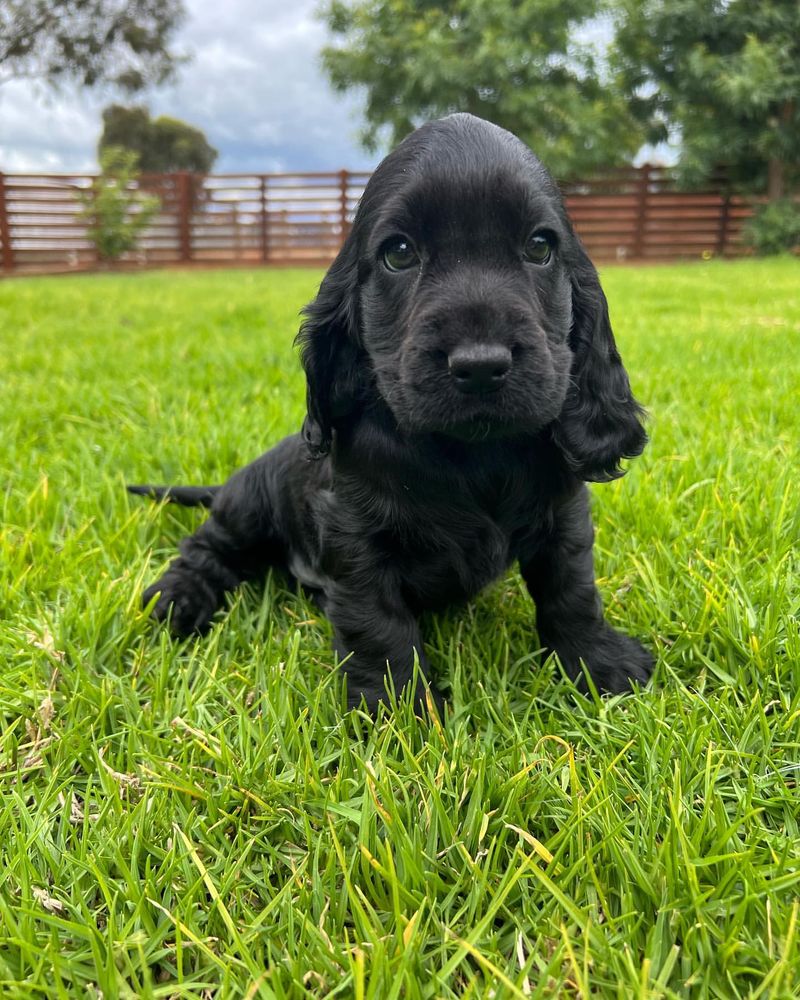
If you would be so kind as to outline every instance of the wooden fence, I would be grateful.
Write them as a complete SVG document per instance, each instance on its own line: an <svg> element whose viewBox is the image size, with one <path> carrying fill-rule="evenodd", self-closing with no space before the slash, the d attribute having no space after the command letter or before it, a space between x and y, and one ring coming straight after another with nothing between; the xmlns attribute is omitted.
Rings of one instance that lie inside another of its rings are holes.
<svg viewBox="0 0 800 1000"><path fill-rule="evenodd" d="M202 177L185 173L142 176L138 186L159 196L161 209L139 241L137 251L122 258L126 266L325 265L331 261L347 233L369 174L344 171L326 173L222 174ZM612 170L589 180L565 183L562 187L570 214L590 254L597 260L662 260L739 255L747 251L741 240L742 223L753 213L750 202L729 192L720 177L702 191L680 191L667 168L647 166ZM14 274L85 270L97 266L97 256L89 238L83 210L86 193L91 191L93 175L0 174L0 274Z"/></svg>

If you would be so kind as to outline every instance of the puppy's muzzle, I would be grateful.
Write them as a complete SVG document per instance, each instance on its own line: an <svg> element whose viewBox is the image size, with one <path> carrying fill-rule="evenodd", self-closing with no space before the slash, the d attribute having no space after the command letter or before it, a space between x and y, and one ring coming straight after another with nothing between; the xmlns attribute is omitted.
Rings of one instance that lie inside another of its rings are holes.
<svg viewBox="0 0 800 1000"><path fill-rule="evenodd" d="M457 389L464 394L483 394L497 391L502 387L512 366L512 353L508 348L500 344L473 343L458 346L449 353L448 358L449 372Z"/></svg>

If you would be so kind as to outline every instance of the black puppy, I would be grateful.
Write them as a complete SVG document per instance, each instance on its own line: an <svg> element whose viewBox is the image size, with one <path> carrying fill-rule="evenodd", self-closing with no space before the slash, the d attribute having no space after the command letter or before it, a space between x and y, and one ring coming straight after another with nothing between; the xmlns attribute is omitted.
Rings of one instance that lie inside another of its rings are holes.
<svg viewBox="0 0 800 1000"><path fill-rule="evenodd" d="M594 268L572 229L555 184L535 156L514 135L475 117L459 114L420 127L379 165L364 193L350 233L306 312L299 336L307 384L307 415L301 432L286 439L220 487L131 487L131 491L212 508L210 518L179 546L181 554L143 597L181 635L205 630L227 592L278 564L314 593L335 627L337 654L346 661L349 704L374 708L385 695L387 663L398 693L412 676L415 653L427 674L418 614L469 598L517 561L538 610L538 636L574 677L584 663L598 689L620 693L648 680L653 659L638 642L605 623L593 571L593 531L585 480L604 481L620 476L619 460L639 454L647 439L609 325L607 305Z"/></svg>

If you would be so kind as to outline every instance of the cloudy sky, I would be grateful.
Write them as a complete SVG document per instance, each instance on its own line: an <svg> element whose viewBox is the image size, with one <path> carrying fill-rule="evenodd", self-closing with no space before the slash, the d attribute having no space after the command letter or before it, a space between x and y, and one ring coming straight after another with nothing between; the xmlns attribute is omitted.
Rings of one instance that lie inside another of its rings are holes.
<svg viewBox="0 0 800 1000"><path fill-rule="evenodd" d="M358 100L334 95L319 69L319 52L326 40L326 30L314 16L319 0L184 0L188 15L177 38L177 46L191 54L193 60L181 69L176 83L138 98L138 103L147 103L154 114L167 113L202 128L220 154L215 171L364 169L373 166L377 159L361 150L355 137L359 127ZM31 81L12 81L0 87L0 170L90 170L96 166L95 147L100 133L100 109L120 96L69 89L56 94Z"/></svg>

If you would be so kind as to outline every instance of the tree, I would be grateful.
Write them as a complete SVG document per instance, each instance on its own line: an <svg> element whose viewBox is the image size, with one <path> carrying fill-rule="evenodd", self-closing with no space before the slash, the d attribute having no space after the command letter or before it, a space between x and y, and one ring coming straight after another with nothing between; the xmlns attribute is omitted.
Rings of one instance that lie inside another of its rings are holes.
<svg viewBox="0 0 800 1000"><path fill-rule="evenodd" d="M117 260L125 253L135 249L138 239L160 207L159 199L138 190L136 186L136 154L122 148L108 147L101 156L101 175L95 179L91 191L84 196L82 214L89 224L88 235L94 245L101 261L110 262Z"/></svg>
<svg viewBox="0 0 800 1000"><path fill-rule="evenodd" d="M183 170L204 174L210 171L219 153L207 141L202 131L180 120L164 116L152 120L146 107L125 107L118 105L112 105L103 111L103 130L98 146L98 154L111 147L121 147L132 151L137 155L139 168L146 173L156 173Z"/></svg>
<svg viewBox="0 0 800 1000"><path fill-rule="evenodd" d="M110 83L132 93L152 83L161 83L171 75L181 60L169 47L169 42L183 16L183 0L0 0L0 82L19 77L36 77L55 83L70 79L88 87Z"/></svg>
<svg viewBox="0 0 800 1000"><path fill-rule="evenodd" d="M620 89L655 142L673 133L681 140L680 169L687 183L705 179L716 166L726 165L734 182L751 193L766 190L771 201L780 199L800 178L800 4L795 0L615 0L616 32L612 62L617 70Z"/></svg>
<svg viewBox="0 0 800 1000"><path fill-rule="evenodd" d="M362 89L366 92L365 125L361 138L368 150L377 148L386 134L395 143L422 121L456 111L468 111L506 127L526 141L558 176L574 175L628 160L641 144L641 130L621 99L603 84L595 46L576 42L576 30L596 15L596 0L329 0L323 16L337 43L323 49L322 63L336 91Z"/></svg>

